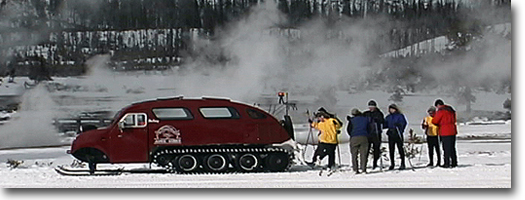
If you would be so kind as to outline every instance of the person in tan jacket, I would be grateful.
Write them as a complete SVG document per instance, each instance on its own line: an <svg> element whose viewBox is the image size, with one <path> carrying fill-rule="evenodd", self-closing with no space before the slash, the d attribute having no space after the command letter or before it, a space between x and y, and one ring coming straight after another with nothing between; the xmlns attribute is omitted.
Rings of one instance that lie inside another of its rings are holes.
<svg viewBox="0 0 525 200"><path fill-rule="evenodd" d="M316 129L320 131L318 138L319 139L319 143L314 155L312 162L308 163L311 167L316 162L323 159L324 157L328 155L328 167L332 169L335 167L335 152L338 142L337 138L338 130L341 129L342 125L339 121L334 118L330 118L330 115L325 112L320 111L316 114L316 118L317 118L316 122L309 120L311 127Z"/></svg>
<svg viewBox="0 0 525 200"><path fill-rule="evenodd" d="M437 165L435 166L440 166L441 157L439 144L440 142L438 134L439 127L432 123L432 121L436 111L436 107L432 106L427 110L428 115L423 120L421 125L423 130L425 130L425 134L427 137L427 144L428 148L429 162L428 167L434 166L433 157L434 150L435 150L437 157Z"/></svg>

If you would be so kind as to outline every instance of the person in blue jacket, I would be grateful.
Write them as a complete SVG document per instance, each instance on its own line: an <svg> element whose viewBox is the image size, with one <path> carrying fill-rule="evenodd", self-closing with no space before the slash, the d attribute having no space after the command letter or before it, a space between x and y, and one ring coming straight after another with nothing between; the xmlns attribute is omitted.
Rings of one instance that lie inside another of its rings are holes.
<svg viewBox="0 0 525 200"><path fill-rule="evenodd" d="M367 160L368 156L369 150L368 136L370 135L370 127L371 119L363 115L358 109L354 108L351 112L352 117L348 116L347 117L348 122L347 131L350 136L350 146L352 165L353 171L358 174L361 173L366 173ZM359 155L361 172L359 170L358 156Z"/></svg>
<svg viewBox="0 0 525 200"><path fill-rule="evenodd" d="M403 137L404 131L407 125L407 122L405 117L399 110L396 104L390 104L389 107L389 115L385 117L384 126L385 129L389 129L387 131L388 139L391 164L388 170L393 170L395 165L395 147L396 145L401 158L401 164L399 170L405 169L405 153L403 147L403 141L404 141Z"/></svg>

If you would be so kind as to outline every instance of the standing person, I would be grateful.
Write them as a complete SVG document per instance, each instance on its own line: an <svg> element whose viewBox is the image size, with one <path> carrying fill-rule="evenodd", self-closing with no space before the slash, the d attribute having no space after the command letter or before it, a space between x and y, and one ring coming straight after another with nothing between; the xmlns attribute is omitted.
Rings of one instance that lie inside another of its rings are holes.
<svg viewBox="0 0 525 200"><path fill-rule="evenodd" d="M403 143L404 141L403 136L405 128L407 124L405 117L399 110L396 104L390 104L389 107L389 115L385 119L384 124L384 128L388 128L387 135L388 135L389 149L391 164L388 170L393 170L395 165L395 147L396 145L401 158L401 164L399 170L405 169L405 153L403 147Z"/></svg>
<svg viewBox="0 0 525 200"><path fill-rule="evenodd" d="M318 138L319 139L319 143L315 153L314 154L313 161L308 165L313 165L318 159L321 160L326 156L329 155L328 162L328 167L333 170L335 166L335 151L338 143L337 138L337 134L338 130L342 127L342 124L335 119L330 117L330 115L325 112L320 111L316 115L317 121L309 120L311 127L312 127L320 131Z"/></svg>
<svg viewBox="0 0 525 200"><path fill-rule="evenodd" d="M326 113L329 117L330 118L332 118L338 121L337 122L342 125L343 123L336 115L328 112L324 107L320 107L318 110L318 112L322 113ZM338 129L337 131L338 135L340 133L340 129Z"/></svg>
<svg viewBox="0 0 525 200"><path fill-rule="evenodd" d="M436 151L437 159L437 165L435 166L440 166L441 157L439 145L438 130L439 129L436 125L432 123L432 120L435 115L436 109L433 105L427 111L428 115L423 120L422 125L421 123L422 129L426 131L425 132L427 142L428 150L429 161L428 167L434 166L433 158L433 154L434 150Z"/></svg>
<svg viewBox="0 0 525 200"><path fill-rule="evenodd" d="M369 146L368 138L370 130L370 119L362 114L358 109L354 108L351 112L352 117L348 116L347 117L348 122L347 131L350 136L350 147L353 171L359 175L358 154L360 158L361 168L361 172L366 173L367 159L368 158Z"/></svg>
<svg viewBox="0 0 525 200"><path fill-rule="evenodd" d="M8 76L9 76L8 83L14 83L14 79L16 75L16 67L10 62L9 61L8 68L9 69Z"/></svg>
<svg viewBox="0 0 525 200"><path fill-rule="evenodd" d="M377 166L377 162L380 157L381 151L381 146L382 126L384 122L384 116L380 109L377 106L377 102L371 99L368 103L369 110L364 112L363 114L371 120L371 126L370 133L368 139L369 145L369 149L373 147L373 165L372 169L375 169Z"/></svg>
<svg viewBox="0 0 525 200"><path fill-rule="evenodd" d="M453 167L457 167L456 139L457 132L456 117L456 113L454 109L450 106L444 104L443 100L437 99L435 102L435 106L437 107L437 111L434 118L433 117L432 123L438 126L439 130L438 132L442 143L444 154L444 164L442 167L446 168Z"/></svg>

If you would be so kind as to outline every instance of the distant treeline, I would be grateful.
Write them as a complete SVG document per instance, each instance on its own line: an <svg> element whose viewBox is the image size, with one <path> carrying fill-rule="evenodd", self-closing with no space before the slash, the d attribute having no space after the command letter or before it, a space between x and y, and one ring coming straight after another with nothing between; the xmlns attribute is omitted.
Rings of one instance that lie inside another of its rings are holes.
<svg viewBox="0 0 525 200"><path fill-rule="evenodd" d="M27 65L41 65L34 63L43 61L35 58L41 56L46 65L54 65L56 69L79 68L69 73L83 73L84 69L80 67L88 57L101 53L112 53L114 60L131 65L154 62L159 66L167 66L179 63L182 57L188 56L188 48L194 37L213 37L216 31L231 22L243 17L255 5L265 2L262 0L0 0L0 72L14 66ZM376 52L384 52L405 47L414 43L439 36L446 35L453 39L460 33L468 35L476 34L483 27L487 25L511 21L510 0L276 0L278 8L286 15L287 21L277 25L280 29L293 29L315 18L320 18L329 23L335 22L343 18L352 19L372 19L384 16L389 19L391 30L385 34L384 40L389 44L377 46ZM55 73L61 70L50 70ZM465 38L455 38L460 41Z"/></svg>

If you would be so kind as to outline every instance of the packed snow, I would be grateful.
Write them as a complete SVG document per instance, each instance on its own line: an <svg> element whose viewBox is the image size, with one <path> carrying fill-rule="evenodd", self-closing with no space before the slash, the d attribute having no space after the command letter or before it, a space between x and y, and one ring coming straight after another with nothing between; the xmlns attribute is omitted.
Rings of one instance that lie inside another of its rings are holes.
<svg viewBox="0 0 525 200"><path fill-rule="evenodd" d="M288 172L278 173L265 173L203 174L194 175L172 174L124 174L117 176L71 177L59 175L52 169L59 165L71 165L74 158L65 153L69 146L42 148L28 148L5 150L0 150L0 160L5 161L9 159L20 160L25 162L15 168L10 168L6 165L0 166L0 186L4 188L510 188L512 181L511 167L512 163L511 139L510 134L500 139L492 140L479 139L475 140L460 139L457 143L459 166L453 169L435 168L426 167L428 160L426 144L416 144L416 148L422 148L422 154L412 159L414 170L395 170L390 171L385 168L389 166L389 161L384 160L384 173L377 169L369 169L369 174L354 174L349 167L350 157L348 144L339 144L341 159L342 171L337 172L330 177L318 175L319 170L310 168L299 163L293 165ZM481 125L486 132L501 133L510 133L511 123L501 125ZM150 168L148 164L100 164L98 168L119 168L123 167L127 169ZM460 135L475 135L479 130L476 125L465 125L460 127ZM306 160L310 160L313 146L307 146ZM398 159L395 164L400 165Z"/></svg>

